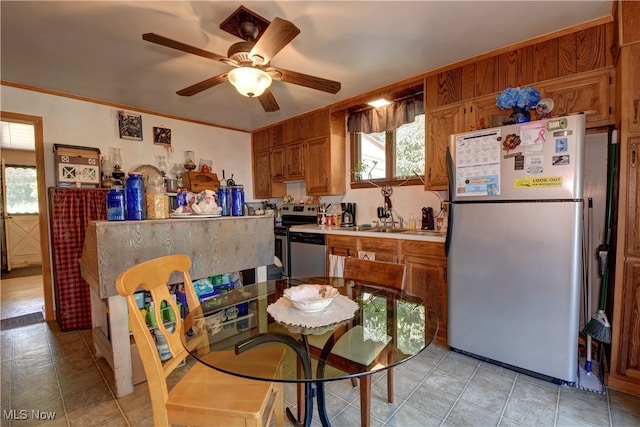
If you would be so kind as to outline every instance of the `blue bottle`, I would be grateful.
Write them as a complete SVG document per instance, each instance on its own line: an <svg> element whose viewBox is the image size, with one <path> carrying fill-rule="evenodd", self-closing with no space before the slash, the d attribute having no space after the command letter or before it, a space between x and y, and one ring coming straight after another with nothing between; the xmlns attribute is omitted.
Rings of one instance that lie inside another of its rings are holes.
<svg viewBox="0 0 640 427"><path fill-rule="evenodd" d="M144 210L144 182L140 173L129 173L129 177L127 178L125 187L126 191L126 201L127 215L126 213L127 220L141 220L145 219Z"/></svg>
<svg viewBox="0 0 640 427"><path fill-rule="evenodd" d="M231 189L232 216L244 216L244 188L241 184L237 186L232 186Z"/></svg>
<svg viewBox="0 0 640 427"><path fill-rule="evenodd" d="M221 216L231 216L231 192L229 187L225 186L220 186L218 189L218 204L221 209Z"/></svg>
<svg viewBox="0 0 640 427"><path fill-rule="evenodd" d="M107 194L107 220L112 221L125 221L125 205L124 200L125 198L124 193L119 186L114 186Z"/></svg>

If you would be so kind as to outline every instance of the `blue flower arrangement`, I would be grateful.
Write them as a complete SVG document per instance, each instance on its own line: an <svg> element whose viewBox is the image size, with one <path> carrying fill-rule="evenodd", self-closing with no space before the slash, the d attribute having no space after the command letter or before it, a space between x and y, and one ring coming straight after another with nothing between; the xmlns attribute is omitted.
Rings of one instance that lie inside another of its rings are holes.
<svg viewBox="0 0 640 427"><path fill-rule="evenodd" d="M501 109L511 109L515 107L528 110L531 109L537 105L541 98L539 93L534 87L515 88L509 87L499 94L496 99L496 105Z"/></svg>

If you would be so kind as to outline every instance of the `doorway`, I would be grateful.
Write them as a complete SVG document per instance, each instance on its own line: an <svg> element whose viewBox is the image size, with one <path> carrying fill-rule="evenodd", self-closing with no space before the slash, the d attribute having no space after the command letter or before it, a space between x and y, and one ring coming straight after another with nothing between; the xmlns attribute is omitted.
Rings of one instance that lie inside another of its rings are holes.
<svg viewBox="0 0 640 427"><path fill-rule="evenodd" d="M44 161L43 122L42 117L1 111L0 116L2 122L25 124L33 127L35 162L37 174L38 221L37 228L40 244L41 271L40 278L34 286L33 278L38 276L25 271L26 276L8 279L7 291L5 295L5 279L2 284L2 308L12 310L13 300L26 297L32 302L35 294L37 299L42 296L44 308L44 316L46 321L55 320L55 314L53 304L53 293L51 277L51 271L47 213L46 186ZM28 292L21 292L34 287L37 287ZM3 241L4 239L4 217L3 219ZM20 307L19 302L14 307ZM4 312L1 317L6 317ZM5 211L3 206L3 217ZM39 284L41 288L37 289Z"/></svg>

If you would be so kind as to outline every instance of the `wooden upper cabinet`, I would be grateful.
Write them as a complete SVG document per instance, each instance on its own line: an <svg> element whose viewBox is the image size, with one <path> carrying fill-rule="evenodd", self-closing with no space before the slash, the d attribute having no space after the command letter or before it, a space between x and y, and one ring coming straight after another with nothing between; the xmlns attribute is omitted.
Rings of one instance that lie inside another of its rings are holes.
<svg viewBox="0 0 640 427"><path fill-rule="evenodd" d="M472 101L465 104L465 113L464 132L478 129L482 129L491 127L491 116L498 115L507 115L511 114L511 111L502 110L497 107L496 102L496 94L477 98Z"/></svg>
<svg viewBox="0 0 640 427"><path fill-rule="evenodd" d="M501 110L495 105L496 93L489 95L426 110L425 115L426 174L425 185L426 190L447 190L447 183L446 153L449 135L490 127L491 116L509 114L510 110ZM612 93L612 69L605 69L533 85L540 91L542 97L552 98L555 105L552 113L554 117L585 112L587 128L613 124L614 118L610 109ZM533 121L537 119L535 111L531 111Z"/></svg>
<svg viewBox="0 0 640 427"><path fill-rule="evenodd" d="M280 125L276 125L271 127L270 129L271 129L270 135L272 143L272 147L276 147L280 146L284 144L283 135L283 127L280 123Z"/></svg>
<svg viewBox="0 0 640 427"><path fill-rule="evenodd" d="M271 180L270 157L270 151L264 151L254 152L253 156L254 160L253 168L254 172L253 176L254 180L254 198L268 198L272 197L271 190Z"/></svg>
<svg viewBox="0 0 640 427"><path fill-rule="evenodd" d="M321 137L305 142L305 153L306 157L305 170L306 188L307 194L316 196L342 194L346 193L345 142L344 137L334 135L330 137Z"/></svg>
<svg viewBox="0 0 640 427"><path fill-rule="evenodd" d="M329 194L330 190L330 184L331 172L330 168L331 146L329 137L321 137L307 142L305 147L306 163L306 172L305 174L307 193L313 195Z"/></svg>
<svg viewBox="0 0 640 427"><path fill-rule="evenodd" d="M440 107L425 111L425 131L426 135L425 144L426 151L425 155L426 169L425 186L426 190L447 190L448 186L446 157L449 135L460 132L464 129L464 120L465 106L463 102Z"/></svg>
<svg viewBox="0 0 640 427"><path fill-rule="evenodd" d="M555 117L578 113L585 113L587 127L605 126L614 123L613 113L611 107L613 73L611 69L603 69L598 71L581 74L535 85L543 98L551 98L554 102L554 108L551 114Z"/></svg>
<svg viewBox="0 0 640 427"><path fill-rule="evenodd" d="M281 147L279 148L275 148L271 150L271 177L274 182L282 182L286 177L286 164L285 147Z"/></svg>
<svg viewBox="0 0 640 427"><path fill-rule="evenodd" d="M305 169L306 191L308 195L316 196L346 194L345 136L345 115L344 111L330 113L326 110L321 117L322 123L315 126L315 132L330 132L305 142L305 154L306 158Z"/></svg>
<svg viewBox="0 0 640 427"><path fill-rule="evenodd" d="M266 150L270 149L272 145L271 132L271 128L266 128L259 130L252 133L252 143L254 152Z"/></svg>
<svg viewBox="0 0 640 427"><path fill-rule="evenodd" d="M305 168L304 167L304 148L302 143L290 145L275 148L271 150L271 159L270 163L271 171L271 178L273 182L282 182L288 180L304 179Z"/></svg>
<svg viewBox="0 0 640 427"><path fill-rule="evenodd" d="M308 195L331 195L346 194L345 137L345 111L331 112L328 108L318 111L300 116L274 126L256 131L252 135L254 153L263 150L269 152L269 171L271 183L271 197L278 197L284 194L285 188L286 181L302 180L306 181ZM254 176L264 176L264 172L256 170L257 162L254 158ZM266 161L261 156L260 161ZM262 189L267 190L265 185Z"/></svg>
<svg viewBox="0 0 640 427"><path fill-rule="evenodd" d="M305 171L304 144L300 143L299 144L289 145L285 146L285 156L286 166L285 179L294 180L301 179L305 179Z"/></svg>
<svg viewBox="0 0 640 427"><path fill-rule="evenodd" d="M330 134L330 112L327 108L319 111L296 117L284 123L282 130L282 138L285 144L298 142L322 136L326 136Z"/></svg>
<svg viewBox="0 0 640 427"><path fill-rule="evenodd" d="M256 151L267 150L275 146L278 146L282 144L282 125L277 125L264 128L259 130L252 133L252 139L254 153Z"/></svg>
<svg viewBox="0 0 640 427"><path fill-rule="evenodd" d="M627 80L629 89L628 91L623 90L623 97L622 102L628 105L623 105L623 110L628 111L623 114L623 120L627 120L628 126L630 132L640 132L640 43L628 46L628 52L624 51L625 59L623 67L625 67L625 73L629 76ZM626 57L628 54L628 61Z"/></svg>

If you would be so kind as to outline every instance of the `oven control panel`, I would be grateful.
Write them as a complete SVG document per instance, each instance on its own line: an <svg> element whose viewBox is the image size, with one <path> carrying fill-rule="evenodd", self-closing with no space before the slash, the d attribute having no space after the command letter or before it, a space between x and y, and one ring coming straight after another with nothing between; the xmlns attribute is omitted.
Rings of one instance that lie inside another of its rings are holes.
<svg viewBox="0 0 640 427"><path fill-rule="evenodd" d="M282 215L316 215L318 208L317 204L295 204L291 205L282 205L281 210Z"/></svg>

